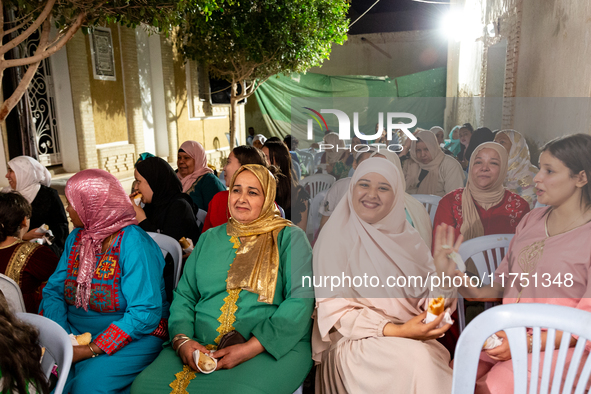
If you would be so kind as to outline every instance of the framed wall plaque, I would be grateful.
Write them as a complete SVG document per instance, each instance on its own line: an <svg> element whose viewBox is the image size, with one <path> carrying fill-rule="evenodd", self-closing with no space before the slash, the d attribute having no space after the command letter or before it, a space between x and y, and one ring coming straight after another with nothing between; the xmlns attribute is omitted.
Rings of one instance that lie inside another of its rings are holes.
<svg viewBox="0 0 591 394"><path fill-rule="evenodd" d="M95 27L89 35L90 45L92 58L93 74L95 79L112 81L116 81L115 60L112 36L110 28Z"/></svg>

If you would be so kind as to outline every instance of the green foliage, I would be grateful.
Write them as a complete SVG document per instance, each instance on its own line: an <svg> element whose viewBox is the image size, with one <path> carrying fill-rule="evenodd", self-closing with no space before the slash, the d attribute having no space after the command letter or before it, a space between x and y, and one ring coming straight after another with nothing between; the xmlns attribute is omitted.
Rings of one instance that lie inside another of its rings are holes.
<svg viewBox="0 0 591 394"><path fill-rule="evenodd" d="M210 73L217 77L231 81L265 79L272 75L280 73L301 72L319 64L330 55L332 42L341 44L345 41L348 23L346 16L349 5L348 0L237 0L232 3L227 2L212 11L208 6L186 7L177 37L179 47L186 58L208 64Z"/></svg>
<svg viewBox="0 0 591 394"><path fill-rule="evenodd" d="M182 16L185 9L190 8L205 8L209 10L216 10L225 0L56 0L52 10L53 22L58 29L67 29L81 13L87 14L84 26L85 31L93 26L100 26L112 23L120 24L127 27L134 28L142 23L153 26L162 32L167 32L177 25ZM15 10L20 17L29 15L35 18L41 13L48 1L24 0L2 0L3 5L8 9Z"/></svg>

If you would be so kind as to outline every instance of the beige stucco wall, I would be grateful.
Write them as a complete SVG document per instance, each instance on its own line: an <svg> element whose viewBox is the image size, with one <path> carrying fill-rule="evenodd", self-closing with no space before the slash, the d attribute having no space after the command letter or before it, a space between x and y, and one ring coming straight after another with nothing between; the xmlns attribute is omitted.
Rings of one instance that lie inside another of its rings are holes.
<svg viewBox="0 0 591 394"><path fill-rule="evenodd" d="M363 75L386 76L394 78L439 67L446 67L447 43L438 30L428 30L426 31L410 31L387 33L378 33L359 35L350 35L343 45L333 44L329 60L325 60L320 67L311 68L309 72L331 75Z"/></svg>
<svg viewBox="0 0 591 394"><path fill-rule="evenodd" d="M88 66L90 78L90 87L93 103L93 112L95 128L95 136L97 145L128 140L127 127L127 120L125 110L125 101L123 87L119 33L117 25L109 25L112 35L116 74L116 81L106 81L93 78L92 63L89 38L85 35L88 58Z"/></svg>
<svg viewBox="0 0 591 394"><path fill-rule="evenodd" d="M487 49L502 39L508 40L506 61L503 109L503 127L511 127L521 132L529 141L532 150L555 137L576 132L591 133L591 48L588 44L591 33L591 2L576 0L544 1L534 0L466 0L464 7L478 8L482 26L492 22L498 25L500 34L493 38L484 35L477 41L466 40L459 43L450 43L448 67L448 96L458 97L477 97L472 100L457 99L447 108L446 126L450 126L474 119L474 126L482 126L486 100L483 96L487 88ZM471 101L473 105L464 105Z"/></svg>

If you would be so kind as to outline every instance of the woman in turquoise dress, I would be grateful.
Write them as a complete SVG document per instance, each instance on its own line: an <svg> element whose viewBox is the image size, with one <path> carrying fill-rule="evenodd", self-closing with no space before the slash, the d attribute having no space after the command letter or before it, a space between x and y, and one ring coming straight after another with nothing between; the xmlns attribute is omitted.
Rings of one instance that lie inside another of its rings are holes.
<svg viewBox="0 0 591 394"><path fill-rule="evenodd" d="M136 375L155 359L168 335L167 330L168 305L165 298L163 276L164 261L158 245L136 224L135 213L130 201L118 180L106 171L93 169L79 172L68 181L65 191L68 202L67 210L76 229L68 237L63 254L56 270L43 290L43 299L40 307L41 313L59 324L69 333L77 335L89 332L93 340L87 345L74 346L73 361L64 393L127 393Z"/></svg>
<svg viewBox="0 0 591 394"><path fill-rule="evenodd" d="M177 163L178 169L177 176L181 180L183 192L189 195L198 208L204 211L208 209L209 204L212 198L219 192L227 189L214 173L212 169L208 167L206 154L202 145L198 142L189 140L184 142L180 147L177 158Z"/></svg>
<svg viewBox="0 0 591 394"><path fill-rule="evenodd" d="M172 303L169 324L171 342L167 344L156 360L138 376L132 387L132 393L236 393L292 393L301 385L312 366L310 341L311 319L314 303L312 289L302 287L302 275L311 275L311 249L304 232L281 217L275 203L276 178L264 167L259 165L244 165L232 177L228 206L232 215L227 224L213 228L204 233L187 262ZM246 342L214 351L212 355L218 360L217 370L209 374L198 373L192 354L196 349L205 352L216 349L223 335L235 330L245 338Z"/></svg>

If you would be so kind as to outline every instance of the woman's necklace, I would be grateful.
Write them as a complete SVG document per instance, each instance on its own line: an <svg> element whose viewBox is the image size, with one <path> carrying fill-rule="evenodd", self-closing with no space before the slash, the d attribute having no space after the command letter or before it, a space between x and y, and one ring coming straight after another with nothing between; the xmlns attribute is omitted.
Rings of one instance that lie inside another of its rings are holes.
<svg viewBox="0 0 591 394"><path fill-rule="evenodd" d="M580 219L585 217L586 213L590 210L589 209L588 207L582 214L578 216L566 226L559 232L558 232L551 236L556 236L562 234L580 227L581 226L576 226L571 229L569 228ZM552 209L546 218L545 223L545 233L547 238L551 237L550 236L548 230L548 223L551 213L555 211L553 210ZM586 221L583 225L587 223L589 221Z"/></svg>
<svg viewBox="0 0 591 394"><path fill-rule="evenodd" d="M104 253L105 253L111 248L113 240L116 234L115 232L115 234L111 234L109 238L109 241L107 242L107 246L104 251L101 252Z"/></svg>

